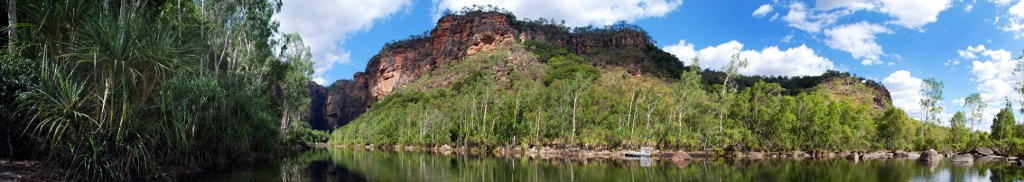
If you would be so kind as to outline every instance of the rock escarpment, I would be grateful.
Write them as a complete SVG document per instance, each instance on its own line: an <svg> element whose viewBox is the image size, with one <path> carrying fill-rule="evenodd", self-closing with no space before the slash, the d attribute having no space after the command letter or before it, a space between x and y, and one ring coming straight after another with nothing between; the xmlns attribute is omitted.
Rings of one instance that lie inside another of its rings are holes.
<svg viewBox="0 0 1024 182"><path fill-rule="evenodd" d="M586 27L572 29L545 21L522 21L507 13L483 11L473 11L460 14L449 14L439 19L436 25L431 31L402 40L386 44L379 53L370 59L364 71L356 73L351 80L340 80L323 89L325 97L313 97L314 107L323 102L323 122L314 116L311 121L317 123L312 125L325 127L329 130L346 124L368 110L372 104L415 81L433 70L457 63L472 54L492 50L503 45L524 43L531 40L538 40L564 47L599 67L620 67L635 75L646 74L664 77L677 77L685 67L677 58L655 46L648 34L638 27L622 23L600 28ZM882 86L872 81L865 81L866 87L860 87L862 80L846 79L830 82L826 78L838 77L826 75L796 79L769 79L755 76L735 81L740 85L751 85L757 81L781 82L784 87L791 85L795 88L809 88L826 83L835 83L831 90L835 95L851 96L865 104L871 104L882 110L892 106L889 92ZM702 74L706 83L721 83L724 73L705 70ZM430 87L443 87L446 83L439 83ZM865 89L870 94L849 94L854 93L865 93ZM804 89L790 89L797 92Z"/></svg>
<svg viewBox="0 0 1024 182"><path fill-rule="evenodd" d="M423 35L413 36L409 39L386 44L380 52L369 61L365 70L354 75L352 80L340 80L325 88L326 98L312 97L313 103L323 102L324 120L323 124L314 116L311 121L318 123L313 125L332 128L346 124L367 110L371 104L410 83L418 79L422 75L437 67L451 64L460 61L464 57L474 53L493 49L500 45L531 40L542 40L558 45L571 47L575 53L584 55L600 49L615 48L633 48L640 49L654 45L645 32L632 27L623 27L598 31L584 31L588 33L570 33L567 28L552 24L518 21L512 15L498 12L475 11L459 15L447 15L439 19L434 29Z"/></svg>

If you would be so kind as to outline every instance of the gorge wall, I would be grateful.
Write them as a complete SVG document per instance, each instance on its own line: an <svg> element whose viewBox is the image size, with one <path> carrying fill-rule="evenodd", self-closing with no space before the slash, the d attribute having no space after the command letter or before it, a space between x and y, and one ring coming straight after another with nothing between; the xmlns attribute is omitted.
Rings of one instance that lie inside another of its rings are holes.
<svg viewBox="0 0 1024 182"><path fill-rule="evenodd" d="M330 130L346 124L368 110L372 104L411 83L432 70L461 61L465 57L472 54L493 49L504 44L517 43L529 40L542 40L553 44L570 48L572 52L586 58L593 64L604 67L613 66L624 68L632 74L654 74L662 76L677 77L685 67L680 61L670 54L659 49L645 32L638 27L622 23L601 28L585 27L572 30L563 26L543 21L522 21L507 13L483 11L472 11L459 14L449 14L440 18L433 29L421 35L414 35L408 39L385 44L378 54L370 59L364 71L355 73L352 80L339 80L324 88L313 83L309 86L312 103L310 123L315 129ZM876 84L867 84L875 93L868 94L877 106L883 110L891 104L889 93L883 86ZM835 90L838 96L849 90ZM714 73L705 75L705 79L713 78ZM816 78L826 78L830 76L824 75ZM858 84L855 80L848 84ZM815 81L817 85L823 82ZM619 55L631 55L625 57Z"/></svg>
<svg viewBox="0 0 1024 182"><path fill-rule="evenodd" d="M601 35L572 33L566 28L552 24L543 24L519 21L509 14L497 12L475 12L447 15L439 19L434 29L424 35L414 36L409 39L387 44L376 56L372 57L364 71L356 73L351 80L339 80L325 88L309 86L313 107L322 107L324 117L316 116L315 112L311 112L311 125L331 129L346 124L367 110L373 103L405 85L417 80L422 75L437 67L459 61L464 57L471 54L492 49L501 44L534 39L547 41L557 45L572 47L575 53L583 55L602 48L633 48L640 49L653 44L644 32L634 29L616 29ZM324 93L318 96L313 92Z"/></svg>

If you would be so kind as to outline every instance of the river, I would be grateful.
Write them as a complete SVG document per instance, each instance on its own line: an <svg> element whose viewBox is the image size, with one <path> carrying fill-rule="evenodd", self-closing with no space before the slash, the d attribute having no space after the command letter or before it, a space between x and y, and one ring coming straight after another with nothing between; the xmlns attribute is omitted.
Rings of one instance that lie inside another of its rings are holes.
<svg viewBox="0 0 1024 182"><path fill-rule="evenodd" d="M804 160L781 159L777 160L694 160L684 163L677 163L661 160L593 160L587 161L551 159L534 159L480 156L442 155L423 153L408 153L384 151L367 151L347 149L323 149L308 151L280 160L228 170L213 175L200 177L199 181L414 181L580 181L588 182L595 181L854 181L859 182L884 181L1024 181L1024 170L1004 163L977 163L970 165L954 164L947 160L931 165L911 160L885 160L851 161L842 159Z"/></svg>

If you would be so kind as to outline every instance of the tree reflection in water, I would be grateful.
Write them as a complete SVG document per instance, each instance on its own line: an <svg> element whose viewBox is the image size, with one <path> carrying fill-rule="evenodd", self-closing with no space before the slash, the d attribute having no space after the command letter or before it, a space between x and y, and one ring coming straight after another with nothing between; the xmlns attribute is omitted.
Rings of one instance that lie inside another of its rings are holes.
<svg viewBox="0 0 1024 182"><path fill-rule="evenodd" d="M856 162L838 159L824 160L697 160L675 163L665 160L650 161L650 167L643 167L641 160L575 160L513 158L482 156L442 155L377 151L364 151L343 149L309 151L286 159L274 166L239 170L217 176L211 180L245 181L275 179L286 181L856 181L861 182L884 181L1024 181L1024 169L1001 163L976 163L972 165L955 165L947 160L934 164L919 163L915 160L872 160Z"/></svg>

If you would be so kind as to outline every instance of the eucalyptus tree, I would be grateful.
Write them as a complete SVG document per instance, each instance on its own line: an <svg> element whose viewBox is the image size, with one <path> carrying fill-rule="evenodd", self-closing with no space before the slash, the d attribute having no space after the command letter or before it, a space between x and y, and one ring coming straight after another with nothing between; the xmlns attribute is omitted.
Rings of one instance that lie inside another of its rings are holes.
<svg viewBox="0 0 1024 182"><path fill-rule="evenodd" d="M973 93L964 99L964 107L968 109L969 116L967 120L970 121L971 126L976 126L980 124L981 121L984 116L984 111L988 104L984 102L980 94L976 93Z"/></svg>
<svg viewBox="0 0 1024 182"><path fill-rule="evenodd" d="M1015 67L1012 73L1013 75L1017 76L1017 80L1014 85L1014 87L1015 91L1019 94L1024 93L1024 55L1020 55L1022 56L1019 56L1013 60L1015 63ZM1022 98L1017 102L1022 106L1024 106L1024 98ZM1023 114L1024 114L1024 107L1021 107L1019 111Z"/></svg>
<svg viewBox="0 0 1024 182"><path fill-rule="evenodd" d="M922 113L922 118L926 123L937 124L940 122L938 116L938 114L943 111L943 107L937 104L943 99L943 83L939 81L934 78L928 78L924 80L921 86L920 93L923 97L919 103L921 107ZM926 127L922 127L922 134L926 133Z"/></svg>
<svg viewBox="0 0 1024 182"><path fill-rule="evenodd" d="M723 82L723 86L720 95L721 100L720 104L722 104L719 108L719 133L722 133L724 129L723 125L725 117L725 113L728 112L729 92L730 89L729 82L731 78L738 75L739 70L744 68L748 66L748 60L741 58L739 53L735 53L737 54L732 55L729 63L722 70L727 74Z"/></svg>
<svg viewBox="0 0 1024 182"><path fill-rule="evenodd" d="M312 64L312 55L309 47L303 44L301 37L297 34L287 34L282 36L283 45L280 46L278 55L279 61L274 62L272 72L277 90L281 90L278 99L282 106L281 113L280 132L287 133L292 122L305 118L301 115L302 108L307 107L310 101L305 91L313 73Z"/></svg>

